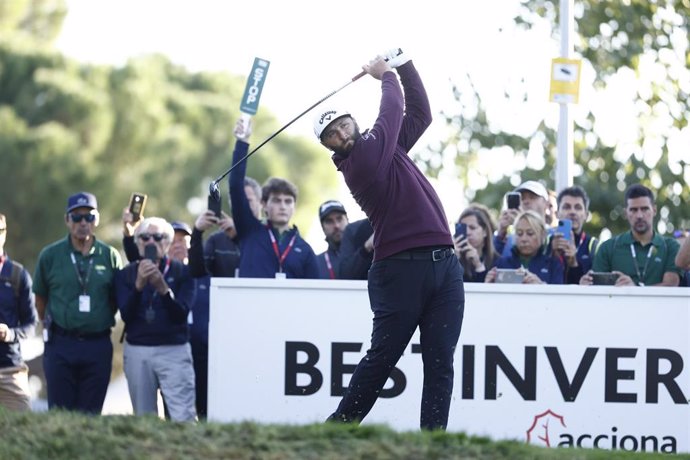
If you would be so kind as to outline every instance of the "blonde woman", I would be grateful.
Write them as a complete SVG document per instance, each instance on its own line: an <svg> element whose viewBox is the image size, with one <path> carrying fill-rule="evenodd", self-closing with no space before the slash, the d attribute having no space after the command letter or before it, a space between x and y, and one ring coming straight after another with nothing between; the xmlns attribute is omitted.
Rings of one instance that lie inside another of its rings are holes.
<svg viewBox="0 0 690 460"><path fill-rule="evenodd" d="M497 274L497 269L517 269L524 273L523 284L564 284L564 265L561 257L552 255L546 243L547 234L544 221L535 211L524 211L517 216L515 222L515 244L509 256L504 256L499 259L496 266L487 273L485 281L489 283L496 282Z"/></svg>

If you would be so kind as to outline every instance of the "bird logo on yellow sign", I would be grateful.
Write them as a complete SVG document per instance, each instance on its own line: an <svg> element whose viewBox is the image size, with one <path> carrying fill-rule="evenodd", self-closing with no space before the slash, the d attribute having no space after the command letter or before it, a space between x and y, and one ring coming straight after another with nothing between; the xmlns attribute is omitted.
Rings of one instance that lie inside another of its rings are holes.
<svg viewBox="0 0 690 460"><path fill-rule="evenodd" d="M552 60L551 72L550 95L549 99L551 102L566 103L578 103L579 95L581 60L577 59L556 58Z"/></svg>

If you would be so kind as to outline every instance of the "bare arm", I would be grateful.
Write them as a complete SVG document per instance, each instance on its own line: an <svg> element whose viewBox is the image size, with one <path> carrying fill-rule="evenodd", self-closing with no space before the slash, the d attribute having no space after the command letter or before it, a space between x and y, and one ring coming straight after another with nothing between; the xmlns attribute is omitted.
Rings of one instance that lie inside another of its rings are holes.
<svg viewBox="0 0 690 460"><path fill-rule="evenodd" d="M40 320L43 320L45 318L45 314L47 303L47 299L37 294L35 296L35 301L38 314Z"/></svg>
<svg viewBox="0 0 690 460"><path fill-rule="evenodd" d="M674 272L665 272L662 279L662 282L655 285L656 286L670 286L674 287L679 286L680 278L678 274Z"/></svg>
<svg viewBox="0 0 690 460"><path fill-rule="evenodd" d="M684 242L676 256L675 261L675 265L680 268L686 270L690 270L690 237L687 237Z"/></svg>

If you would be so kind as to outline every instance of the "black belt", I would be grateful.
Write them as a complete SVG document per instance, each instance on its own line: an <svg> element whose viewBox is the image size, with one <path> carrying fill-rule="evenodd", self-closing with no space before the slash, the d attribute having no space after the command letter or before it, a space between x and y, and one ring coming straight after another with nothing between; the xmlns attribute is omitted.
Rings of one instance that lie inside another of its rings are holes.
<svg viewBox="0 0 690 460"><path fill-rule="evenodd" d="M53 323L51 328L53 333L63 336L77 339L82 340L90 340L97 339L110 336L112 330L108 329L103 331L92 333L82 332L75 330L68 330L61 327L54 323Z"/></svg>
<svg viewBox="0 0 690 460"><path fill-rule="evenodd" d="M388 259L403 260L422 260L439 261L451 256L454 255L454 250L450 247L444 247L435 249L431 248L424 250L416 249L400 252L387 257Z"/></svg>

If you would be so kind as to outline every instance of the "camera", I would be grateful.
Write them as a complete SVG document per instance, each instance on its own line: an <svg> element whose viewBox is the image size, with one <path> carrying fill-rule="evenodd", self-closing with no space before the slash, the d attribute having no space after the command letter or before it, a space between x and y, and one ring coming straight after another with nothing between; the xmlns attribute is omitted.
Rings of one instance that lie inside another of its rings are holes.
<svg viewBox="0 0 690 460"><path fill-rule="evenodd" d="M220 219L221 217L221 202L220 195L217 200L211 195L209 193L208 200L208 209L214 212L215 216Z"/></svg>
<svg viewBox="0 0 690 460"><path fill-rule="evenodd" d="M465 238L467 237L467 225L463 223L456 223L455 226L455 232L454 236L456 239L459 235Z"/></svg>
<svg viewBox="0 0 690 460"><path fill-rule="evenodd" d="M134 223L140 219L142 214L143 214L146 203L147 198L147 194L136 193L132 193L129 206L129 212L132 214Z"/></svg>
<svg viewBox="0 0 690 460"><path fill-rule="evenodd" d="M156 245L154 244L147 244L144 248L144 258L150 260L155 263L158 257L158 250Z"/></svg>
<svg viewBox="0 0 690 460"><path fill-rule="evenodd" d="M516 192L510 192L506 194L507 209L520 209L521 197L520 193Z"/></svg>

